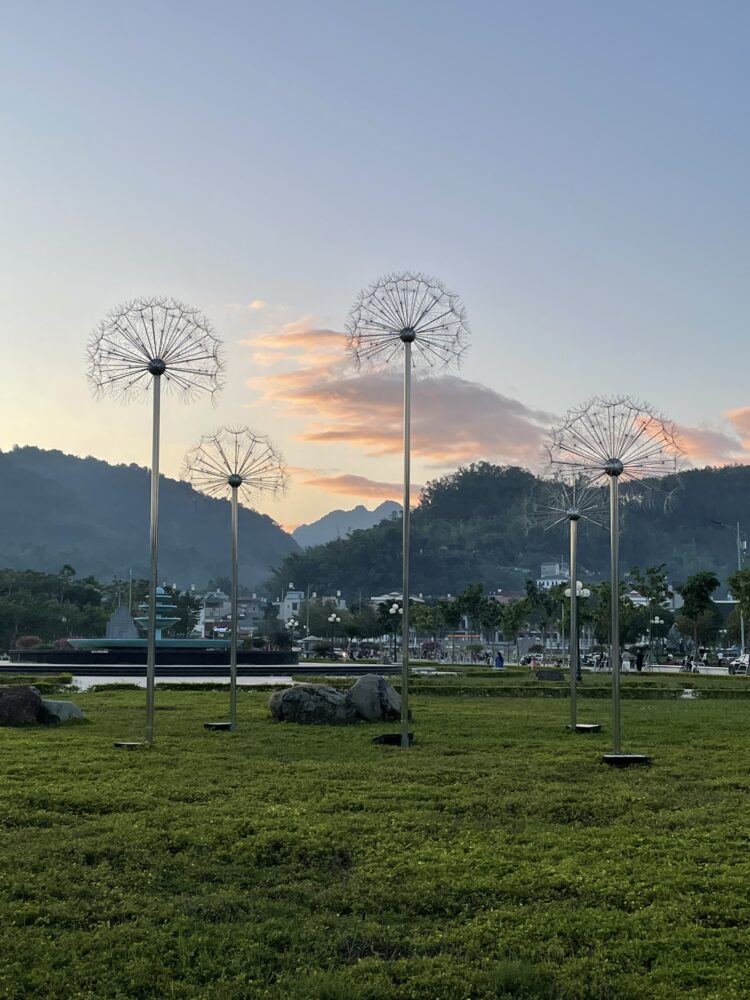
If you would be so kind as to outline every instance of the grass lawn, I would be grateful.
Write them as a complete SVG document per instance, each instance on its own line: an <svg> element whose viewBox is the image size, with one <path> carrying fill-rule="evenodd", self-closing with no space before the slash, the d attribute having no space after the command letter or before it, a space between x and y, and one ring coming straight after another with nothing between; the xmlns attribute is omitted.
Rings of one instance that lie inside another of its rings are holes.
<svg viewBox="0 0 750 1000"><path fill-rule="evenodd" d="M747 703L743 700L625 701L623 750L652 753L652 768L615 771L599 763L599 753L610 748L608 703L582 698L579 718L606 724L601 737L567 735L567 704L559 699L419 696L412 700L418 744L410 751L372 746L370 737L390 727L309 728L273 723L266 712L267 693L240 693L241 730L234 734L206 732L201 721L226 715L227 695L213 692L157 691L157 744L147 752L115 751L112 740L141 738L144 692L120 690L76 696L91 722L50 729L0 730L3 770L0 785L3 871L0 881L0 998L273 998L279 1000L472 1000L507 998L594 1000L750 997L750 783Z"/></svg>

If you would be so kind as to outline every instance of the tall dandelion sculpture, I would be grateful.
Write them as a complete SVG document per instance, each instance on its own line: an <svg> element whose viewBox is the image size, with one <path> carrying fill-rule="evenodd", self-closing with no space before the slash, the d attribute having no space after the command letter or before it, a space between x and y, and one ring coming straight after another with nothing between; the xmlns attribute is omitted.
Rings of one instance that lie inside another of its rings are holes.
<svg viewBox="0 0 750 1000"><path fill-rule="evenodd" d="M552 466L565 475L582 477L592 484L608 482L611 555L611 650L613 717L613 753L604 758L610 763L625 764L648 760L640 755L621 754L619 583L619 496L621 482L641 496L660 491L667 500L669 494L653 481L678 473L683 453L677 441L675 427L649 406L628 396L611 398L596 397L579 408L569 411L560 427L553 431L549 452Z"/></svg>
<svg viewBox="0 0 750 1000"><path fill-rule="evenodd" d="M577 693L576 684L579 672L578 611L579 584L577 571L578 525L581 520L600 525L604 524L605 508L602 488L591 484L577 475L568 479L560 477L546 483L536 506L538 520L549 530L564 523L568 523L569 539L570 644L570 728L572 732L578 731L577 712ZM581 731L590 731L590 727L581 727Z"/></svg>
<svg viewBox="0 0 750 1000"><path fill-rule="evenodd" d="M237 725L237 658L238 636L238 509L240 498L249 506L256 494L280 495L286 489L287 473L281 456L269 438L246 427L237 428L223 427L214 433L204 435L193 449L185 456L183 476L194 488L213 497L229 497L231 502L231 530L232 544L230 676L230 721L228 727L233 732ZM226 728L226 724L208 724L215 728Z"/></svg>
<svg viewBox="0 0 750 1000"><path fill-rule="evenodd" d="M203 393L213 396L222 387L223 349L208 320L195 309L172 299L149 298L135 300L113 310L99 325L88 343L88 378L97 394L112 395L123 400L138 399L152 393L152 451L151 474L149 605L147 649L146 745L153 743L156 640L156 598L158 559L160 410L162 383L187 401Z"/></svg>
<svg viewBox="0 0 750 1000"><path fill-rule="evenodd" d="M403 611L402 628L401 737L401 747L408 747L409 580L410 496L411 410L411 380L413 368L435 373L458 365L466 348L469 334L465 310L459 298L434 279L417 273L403 272L382 277L361 292L347 322L348 349L357 367L385 368L403 356L403 536L402 581Z"/></svg>

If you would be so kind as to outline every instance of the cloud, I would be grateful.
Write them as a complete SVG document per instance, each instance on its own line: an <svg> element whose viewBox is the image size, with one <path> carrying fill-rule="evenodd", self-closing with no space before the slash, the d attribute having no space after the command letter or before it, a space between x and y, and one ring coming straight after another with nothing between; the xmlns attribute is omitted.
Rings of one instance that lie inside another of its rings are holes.
<svg viewBox="0 0 750 1000"><path fill-rule="evenodd" d="M700 465L719 465L746 460L747 456L742 454L743 444L731 430L727 431L702 427L693 427L678 425L677 430L677 441L683 449L689 462Z"/></svg>
<svg viewBox="0 0 750 1000"><path fill-rule="evenodd" d="M346 335L341 332L292 324L276 334L265 334L246 342L254 348L258 365L268 365L269 356L277 354L283 369L257 377L250 383L262 392L265 400L280 404L304 419L304 428L298 436L301 440L319 443L344 443L377 457L401 452L403 392L400 377L378 372L356 373L347 362L345 351ZM484 458L510 463L537 465L542 440L554 417L545 411L532 409L481 384L453 375L447 375L414 381L412 416L412 453L441 468Z"/></svg>
<svg viewBox="0 0 750 1000"><path fill-rule="evenodd" d="M348 474L328 475L318 474L309 470L299 469L298 473L305 476L302 480L304 485L324 490L325 492L381 501L386 500L396 500L400 502L404 485L397 483L379 482L363 476ZM412 503L417 500L422 487L412 483Z"/></svg>
<svg viewBox="0 0 750 1000"><path fill-rule="evenodd" d="M268 304L267 302L261 299L254 299L247 305L247 309L252 310L263 310L267 308Z"/></svg>
<svg viewBox="0 0 750 1000"><path fill-rule="evenodd" d="M307 316L276 331L270 330L243 342L254 350L254 363L266 370L250 382L266 401L277 404L300 419L300 441L348 445L370 456L398 455L402 448L402 387L400 372L355 372L347 359L345 332L316 327ZM546 432L558 420L553 413L527 406L519 400L457 375L414 380L413 389L412 428L412 454L440 470L480 459L538 468ZM728 411L716 426L678 426L679 439L691 465L719 465L750 461L750 406ZM372 492L356 494L365 497L384 497L376 483ZM329 477L333 491L335 477Z"/></svg>
<svg viewBox="0 0 750 1000"><path fill-rule="evenodd" d="M746 450L750 450L750 407L742 407L725 412L725 416L732 428L739 436L742 448Z"/></svg>

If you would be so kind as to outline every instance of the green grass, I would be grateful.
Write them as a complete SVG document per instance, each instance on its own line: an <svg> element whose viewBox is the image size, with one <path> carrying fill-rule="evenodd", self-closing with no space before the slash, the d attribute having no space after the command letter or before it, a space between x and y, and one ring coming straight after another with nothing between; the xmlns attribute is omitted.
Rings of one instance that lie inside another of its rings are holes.
<svg viewBox="0 0 750 1000"><path fill-rule="evenodd" d="M610 738L568 736L564 701L417 696L413 704L418 744L410 751L372 746L370 737L388 727L312 728L272 723L266 712L267 693L240 693L241 729L235 734L204 732L202 720L225 717L227 697L222 692L157 692L157 743L148 752L115 751L111 741L141 737L144 693L121 690L77 695L91 722L48 729L0 730L3 768L0 796L3 871L0 881L0 998L272 998L276 1000L488 1000L492 998L567 1000L727 1000L749 996L750 966L748 707L743 701L630 701L623 705L624 749L652 753L653 767L615 772L598 761ZM609 705L595 700L581 702L580 720L609 723Z"/></svg>

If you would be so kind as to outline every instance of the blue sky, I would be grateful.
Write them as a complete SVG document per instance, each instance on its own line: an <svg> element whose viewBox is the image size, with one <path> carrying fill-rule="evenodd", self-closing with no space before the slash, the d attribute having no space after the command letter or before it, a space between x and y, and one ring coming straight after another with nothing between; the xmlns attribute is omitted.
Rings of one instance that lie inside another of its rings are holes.
<svg viewBox="0 0 750 1000"><path fill-rule="evenodd" d="M203 309L229 347L229 383L219 406L171 404L164 417L165 470L177 474L183 452L216 423L245 421L276 436L297 474L287 501L270 511L286 524L309 519L332 507L384 496L400 474L400 456L301 439L316 420L314 390L303 403L268 390L267 377L312 363L293 351L273 363L251 343L290 329L341 329L358 290L382 273L410 267L436 274L464 298L474 334L460 387L445 385L446 435L464 419L472 382L487 388L486 433L467 443L466 458L524 461L536 446L531 433L515 448L518 427L504 415L527 408L534 429L596 392L627 392L646 398L682 425L697 461L745 459L748 404L746 352L750 145L745 98L749 88L750 8L740 3L229 3L71 3L12 4L5 12L0 55L3 214L0 218L0 322L6 349L0 448L28 442L118 461L148 461L148 410L91 401L83 376L85 340L111 306L136 295L171 294ZM418 481L454 465L460 449L432 453L427 439L414 467ZM349 473L380 485L343 495L333 481Z"/></svg>

